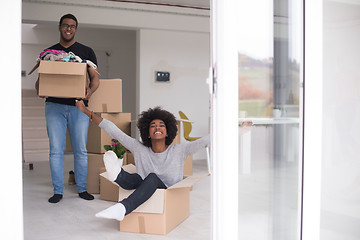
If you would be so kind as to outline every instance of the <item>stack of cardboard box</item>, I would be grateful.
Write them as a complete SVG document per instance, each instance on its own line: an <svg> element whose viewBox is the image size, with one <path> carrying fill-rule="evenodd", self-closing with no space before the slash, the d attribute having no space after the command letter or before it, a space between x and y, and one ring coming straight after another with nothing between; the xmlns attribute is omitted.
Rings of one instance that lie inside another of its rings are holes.
<svg viewBox="0 0 360 240"><path fill-rule="evenodd" d="M99 116L112 122L124 132L130 136L131 134L131 113L126 113L122 112L122 79L102 79L98 88L91 97L89 101L89 109ZM103 155L106 151L103 145L111 145L111 138L105 131L98 127L95 123L90 121L89 125L87 146L88 154L88 165L87 188L87 192L95 194L100 193L100 180L99 176L104 166L103 159ZM123 164L127 164L125 160Z"/></svg>
<svg viewBox="0 0 360 240"><path fill-rule="evenodd" d="M89 101L88 108L96 114L112 122L124 132L130 136L131 134L131 113L126 113L122 112L122 79L101 79L98 89L94 92ZM103 155L106 151L103 145L111 145L111 137L103 130L94 123L90 120L89 124L87 145L88 157L87 191L92 194L100 194L100 181L99 174L104 171ZM72 151L71 146L71 142L68 132L67 134L66 147L65 151ZM126 159L131 159L131 153L127 152L124 157L124 164L127 163Z"/></svg>

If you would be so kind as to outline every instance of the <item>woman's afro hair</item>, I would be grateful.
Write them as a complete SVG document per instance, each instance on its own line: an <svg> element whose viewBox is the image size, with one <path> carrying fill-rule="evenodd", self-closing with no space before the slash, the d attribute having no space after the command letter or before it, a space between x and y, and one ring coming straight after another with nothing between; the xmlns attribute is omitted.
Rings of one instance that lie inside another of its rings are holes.
<svg viewBox="0 0 360 240"><path fill-rule="evenodd" d="M149 137L149 130L150 124L153 120L158 119L162 120L165 124L168 136L166 137L165 142L166 145L170 145L173 141L173 140L176 136L178 130L175 116L171 113L167 111L162 109L162 108L158 106L154 108L150 108L146 111L143 111L139 116L138 123L137 121L137 126L140 132L141 138L143 142L144 146L151 147L151 140Z"/></svg>

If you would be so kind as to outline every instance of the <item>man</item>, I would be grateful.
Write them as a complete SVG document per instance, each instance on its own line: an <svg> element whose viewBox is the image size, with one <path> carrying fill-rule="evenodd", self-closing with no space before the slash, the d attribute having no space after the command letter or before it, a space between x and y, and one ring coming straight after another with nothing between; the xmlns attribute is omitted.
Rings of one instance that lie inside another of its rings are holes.
<svg viewBox="0 0 360 240"><path fill-rule="evenodd" d="M50 146L50 152L49 159L54 195L47 200L51 203L56 203L62 200L64 188L64 169L63 156L66 143L66 130L68 128L74 155L74 168L76 187L80 198L93 201L94 197L86 191L87 185L87 151L86 147L87 141L87 135L89 123L89 118L78 109L75 105L75 98L63 98L47 97L45 105L45 112L47 128ZM96 55L92 49L75 41L74 39L78 26L78 22L75 16L71 14L67 14L62 16L59 22L60 42L48 48L68 52L72 52L84 60L89 60L97 65ZM87 69L90 80L89 87L86 88L86 97L83 99L86 105L92 94L99 87L99 79L97 71L89 66ZM35 87L38 91L38 80Z"/></svg>

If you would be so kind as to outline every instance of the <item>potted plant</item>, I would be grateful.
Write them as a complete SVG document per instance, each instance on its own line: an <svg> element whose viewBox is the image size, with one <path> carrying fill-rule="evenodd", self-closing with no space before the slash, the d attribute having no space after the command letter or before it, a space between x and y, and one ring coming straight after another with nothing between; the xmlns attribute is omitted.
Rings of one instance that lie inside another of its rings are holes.
<svg viewBox="0 0 360 240"><path fill-rule="evenodd" d="M114 139L111 140L111 145L104 145L104 149L107 151L111 150L116 154L119 159L123 159L124 155L126 151L125 147L120 144L118 140Z"/></svg>

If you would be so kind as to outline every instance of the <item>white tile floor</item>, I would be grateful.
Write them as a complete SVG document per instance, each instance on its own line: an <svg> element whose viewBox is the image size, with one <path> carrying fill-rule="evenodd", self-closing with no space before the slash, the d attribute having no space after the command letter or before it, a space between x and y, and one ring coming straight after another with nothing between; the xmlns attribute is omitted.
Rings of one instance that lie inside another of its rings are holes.
<svg viewBox="0 0 360 240"><path fill-rule="evenodd" d="M193 188L190 194L190 216L176 228L165 236L127 233L123 233L119 231L119 221L97 218L93 215L98 212L114 204L115 203L100 200L98 194L94 195L96 200L90 201L86 201L79 198L75 186L67 184L68 175L68 171L73 169L73 158L71 154L67 154L64 158L65 184L65 190L63 199L58 204L52 204L48 203L48 199L52 194L52 189L50 173L48 162L40 162L34 164L34 170L29 170L24 168L23 174L24 202L24 240L35 240L90 239L109 240L114 239L119 240L150 239L187 239L202 240L211 239L210 186L210 177L200 180ZM194 173L206 172L206 160L194 161Z"/></svg>

